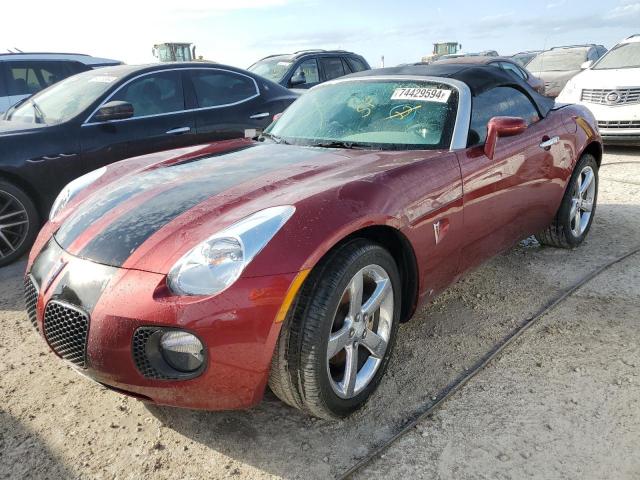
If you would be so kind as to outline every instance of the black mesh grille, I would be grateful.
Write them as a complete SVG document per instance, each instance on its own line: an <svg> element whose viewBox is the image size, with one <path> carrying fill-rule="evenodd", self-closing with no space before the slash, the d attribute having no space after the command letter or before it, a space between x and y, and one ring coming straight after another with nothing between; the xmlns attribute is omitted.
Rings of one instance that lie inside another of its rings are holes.
<svg viewBox="0 0 640 480"><path fill-rule="evenodd" d="M136 330L133 337L132 347L134 360L137 368L142 375L147 378L163 380L173 380L181 378L180 375L172 375L167 372L162 372L153 366L146 352L147 343L152 335L160 329L152 327L141 327Z"/></svg>
<svg viewBox="0 0 640 480"><path fill-rule="evenodd" d="M30 276L26 276L24 282L24 292L25 306L29 319L34 327L37 328L37 321L36 308L38 296L38 290L34 282Z"/></svg>
<svg viewBox="0 0 640 480"><path fill-rule="evenodd" d="M53 350L61 357L81 367L85 368L85 362L86 344L89 325L89 318L87 314L76 308L54 301L50 301L45 309L44 322L44 335Z"/></svg>

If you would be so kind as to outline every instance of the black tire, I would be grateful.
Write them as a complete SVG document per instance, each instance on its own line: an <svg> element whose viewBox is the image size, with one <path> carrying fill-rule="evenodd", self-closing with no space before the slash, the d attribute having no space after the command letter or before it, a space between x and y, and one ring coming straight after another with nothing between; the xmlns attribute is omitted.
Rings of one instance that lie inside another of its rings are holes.
<svg viewBox="0 0 640 480"><path fill-rule="evenodd" d="M544 231L534 235L541 244L558 248L572 249L577 247L583 242L590 230L596 211L599 179L598 176L598 165L594 157L590 154L584 154L577 163L567 187L561 204L554 220ZM590 167L594 173L595 193L593 199L591 214L586 227L580 235L575 235L571 227L571 217L570 213L572 206L573 194L577 184L580 180L581 173L586 167Z"/></svg>
<svg viewBox="0 0 640 480"><path fill-rule="evenodd" d="M391 254L382 247L369 241L358 239L344 244L332 252L315 267L305 282L283 325L273 356L269 381L270 389L285 403L321 418L330 419L344 418L362 406L377 387L385 371L392 352L399 323L401 308L401 283L398 268ZM387 273L393 289L393 318L386 350L375 374L363 390L351 398L346 399L339 397L331 386L327 364L327 347L335 314L345 289L354 275L368 265L378 265Z"/></svg>
<svg viewBox="0 0 640 480"><path fill-rule="evenodd" d="M23 209L24 213L14 215L3 220L3 216L7 216L7 213L0 213L0 267L10 264L26 253L32 245L40 228L40 219L36 208L30 197L20 188L4 180L0 180L0 211L6 212L14 210ZM27 220L25 224L3 229L3 226L24 221Z"/></svg>

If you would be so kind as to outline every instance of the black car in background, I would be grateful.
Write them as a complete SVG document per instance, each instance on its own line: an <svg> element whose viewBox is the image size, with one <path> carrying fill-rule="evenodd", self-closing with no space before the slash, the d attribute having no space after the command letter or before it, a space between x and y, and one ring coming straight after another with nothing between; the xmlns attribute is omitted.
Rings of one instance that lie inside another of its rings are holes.
<svg viewBox="0 0 640 480"><path fill-rule="evenodd" d="M68 78L22 101L7 111L0 122L0 266L7 264L20 256L29 248L57 195L67 183L84 174L121 159L169 149L251 135L270 124L274 115L284 111L296 98L295 94L275 83L243 70L217 64L195 63L181 63L168 65L107 67L82 73Z"/></svg>
<svg viewBox="0 0 640 480"><path fill-rule="evenodd" d="M281 54L268 56L251 65L248 70L288 88L295 89L307 89L319 84L348 74L370 69L369 65L363 57L354 53L342 50L325 50L315 49L299 51L292 54Z"/></svg>

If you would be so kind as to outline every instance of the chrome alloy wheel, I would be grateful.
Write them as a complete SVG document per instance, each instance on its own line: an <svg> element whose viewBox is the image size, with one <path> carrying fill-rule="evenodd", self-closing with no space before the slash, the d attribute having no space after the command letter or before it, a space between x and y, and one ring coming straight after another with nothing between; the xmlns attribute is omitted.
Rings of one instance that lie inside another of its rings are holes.
<svg viewBox="0 0 640 480"><path fill-rule="evenodd" d="M592 214L596 189L595 175L593 169L589 166L585 166L580 174L574 187L571 207L569 215L571 230L575 237L580 237L586 229L589 224Z"/></svg>
<svg viewBox="0 0 640 480"><path fill-rule="evenodd" d="M29 220L25 206L15 197L7 192L0 190L0 258L6 257L15 251L21 246L28 234L29 230Z"/></svg>
<svg viewBox="0 0 640 480"><path fill-rule="evenodd" d="M381 364L387 350L392 328L394 309L394 298L393 287L388 273L379 265L369 265L356 273L345 289L334 317L327 348L327 369L331 385L334 391L340 398L349 399L359 394L372 380Z"/></svg>

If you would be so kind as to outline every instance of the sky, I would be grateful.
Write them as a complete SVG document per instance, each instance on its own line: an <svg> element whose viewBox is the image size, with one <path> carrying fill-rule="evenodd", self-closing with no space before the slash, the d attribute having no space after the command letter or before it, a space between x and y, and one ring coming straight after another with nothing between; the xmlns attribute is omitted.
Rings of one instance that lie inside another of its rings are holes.
<svg viewBox="0 0 640 480"><path fill-rule="evenodd" d="M432 1L330 0L157 0L153 2L144 0L31 0L27 2L3 0L0 34L0 52L15 48L25 51L51 51L82 53L121 60L130 64L153 62L152 46L160 42L193 42L197 48L197 53L206 59L244 68L266 55L312 48L341 48L361 54L376 68L384 54L386 66L415 61L430 53L436 41L458 41L466 52L493 49L504 55L524 50L542 49L557 45L595 43L611 47L624 37L640 32L640 0L535 0Z"/></svg>

